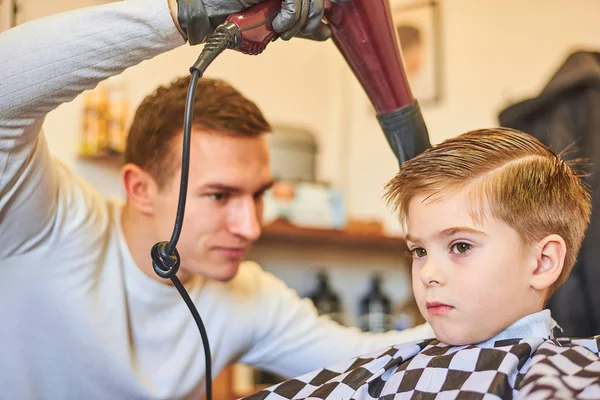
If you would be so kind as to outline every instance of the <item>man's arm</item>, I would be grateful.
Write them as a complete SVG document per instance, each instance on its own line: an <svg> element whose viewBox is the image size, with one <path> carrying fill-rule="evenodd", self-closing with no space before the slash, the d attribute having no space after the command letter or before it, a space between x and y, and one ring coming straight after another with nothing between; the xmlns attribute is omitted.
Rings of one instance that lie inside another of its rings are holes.
<svg viewBox="0 0 600 400"><path fill-rule="evenodd" d="M268 273L262 273L259 285L260 300L257 306L254 341L249 351L241 358L240 362L256 366L287 377L293 377L367 353L388 346L415 340L434 337L433 332L428 324L404 331L392 331L384 334L362 333L358 328L341 326L327 317L319 317L315 308L310 300L301 298L281 281Z"/></svg>
<svg viewBox="0 0 600 400"><path fill-rule="evenodd" d="M0 257L23 252L52 237L60 195L59 190L60 174L50 155L44 138L40 131L45 115L63 103L68 102L84 91L95 87L99 82L131 66L185 43L172 19L167 0L131 0L59 14L26 23L0 34L0 140L0 244Z"/></svg>

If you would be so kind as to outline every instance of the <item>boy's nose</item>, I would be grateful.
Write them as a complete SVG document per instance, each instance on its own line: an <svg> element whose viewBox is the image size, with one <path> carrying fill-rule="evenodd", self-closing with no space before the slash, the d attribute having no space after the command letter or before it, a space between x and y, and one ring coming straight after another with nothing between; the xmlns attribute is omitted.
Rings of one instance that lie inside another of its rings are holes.
<svg viewBox="0 0 600 400"><path fill-rule="evenodd" d="M424 265L422 267L420 271L420 278L422 282L425 286L439 286L444 284L445 280L442 271L432 259L428 258Z"/></svg>

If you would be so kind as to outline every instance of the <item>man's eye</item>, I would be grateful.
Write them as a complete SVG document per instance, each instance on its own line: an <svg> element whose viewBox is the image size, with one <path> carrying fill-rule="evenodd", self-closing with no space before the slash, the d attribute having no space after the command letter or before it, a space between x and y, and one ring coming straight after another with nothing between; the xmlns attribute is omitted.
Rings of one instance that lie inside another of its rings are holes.
<svg viewBox="0 0 600 400"><path fill-rule="evenodd" d="M225 200L227 198L227 194L225 193L210 193L212 194L208 194L208 197L212 199L212 200L219 201Z"/></svg>
<svg viewBox="0 0 600 400"><path fill-rule="evenodd" d="M411 250L412 257L416 259L419 258L425 257L427 253L425 249L423 248L416 248Z"/></svg>
<svg viewBox="0 0 600 400"><path fill-rule="evenodd" d="M472 247L470 244L466 243L457 243L453 245L452 244L451 250L453 254L463 254L469 251Z"/></svg>

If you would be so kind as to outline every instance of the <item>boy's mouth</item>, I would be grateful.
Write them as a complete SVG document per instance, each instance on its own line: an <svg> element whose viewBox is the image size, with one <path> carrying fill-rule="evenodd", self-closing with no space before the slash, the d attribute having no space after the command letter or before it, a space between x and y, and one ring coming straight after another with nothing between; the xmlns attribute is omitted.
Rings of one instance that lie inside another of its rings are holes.
<svg viewBox="0 0 600 400"><path fill-rule="evenodd" d="M455 308L451 306L446 304L434 301L435 302L426 302L426 307L429 315L447 315L450 311L454 309Z"/></svg>

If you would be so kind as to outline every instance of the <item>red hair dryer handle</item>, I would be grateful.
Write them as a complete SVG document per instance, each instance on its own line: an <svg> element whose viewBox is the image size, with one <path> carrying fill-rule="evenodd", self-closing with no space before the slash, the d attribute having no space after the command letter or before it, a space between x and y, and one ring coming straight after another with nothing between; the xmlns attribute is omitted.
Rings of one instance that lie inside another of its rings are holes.
<svg viewBox="0 0 600 400"><path fill-rule="evenodd" d="M262 53L262 52L270 42L277 38L277 33L273 31L272 21L281 9L281 0L266 0L240 13L229 15L226 20L239 28L241 42L236 49L242 53L254 55Z"/></svg>
<svg viewBox="0 0 600 400"><path fill-rule="evenodd" d="M332 32L332 39L359 81L377 112L379 122L393 151L400 163L417 155L430 146L428 134L419 106L413 96L404 69L396 33L392 21L388 0L349 0L341 2L327 2L325 14L329 26Z"/></svg>

